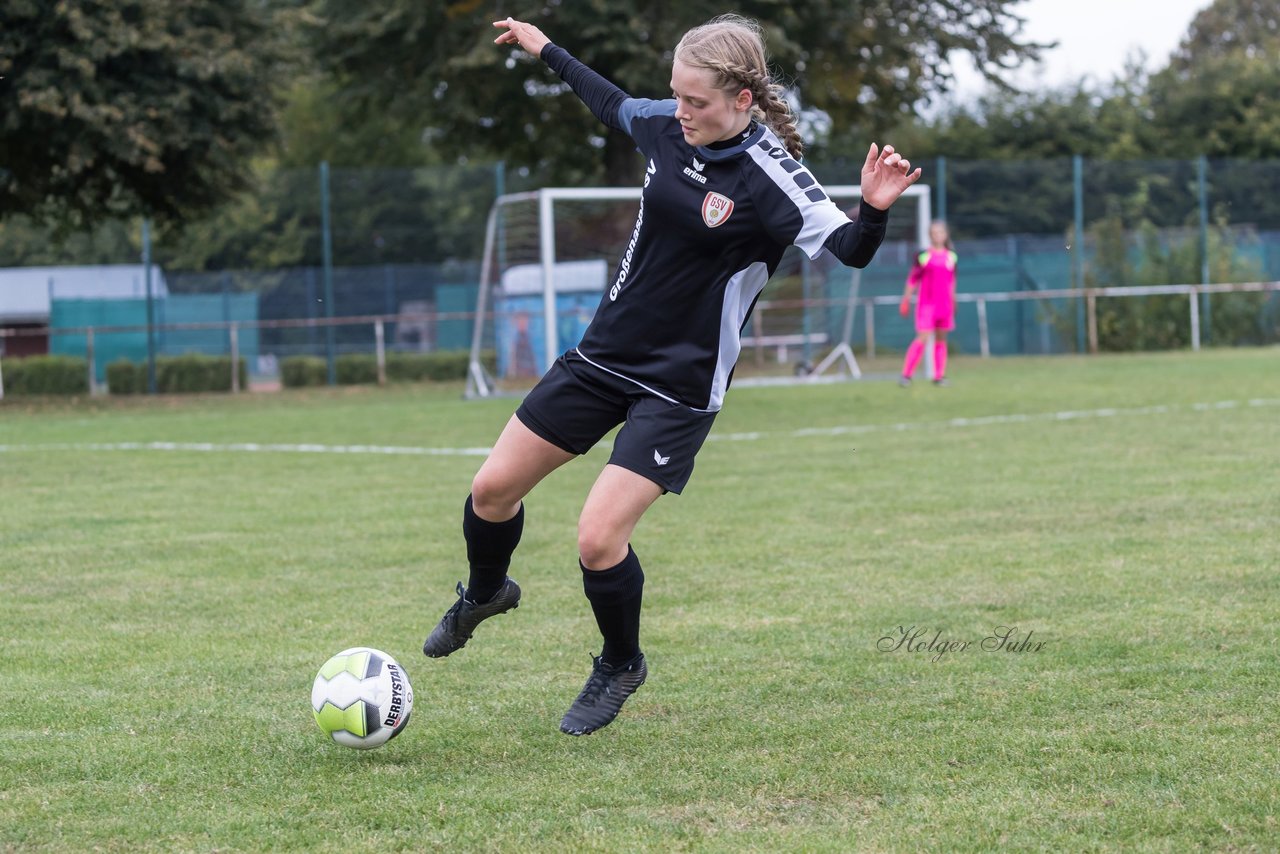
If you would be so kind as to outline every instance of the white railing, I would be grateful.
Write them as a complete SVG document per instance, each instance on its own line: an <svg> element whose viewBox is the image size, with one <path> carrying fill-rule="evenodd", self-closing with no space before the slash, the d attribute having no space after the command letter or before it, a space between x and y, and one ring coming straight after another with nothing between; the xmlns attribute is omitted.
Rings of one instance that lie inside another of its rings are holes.
<svg viewBox="0 0 1280 854"><path fill-rule="evenodd" d="M983 357L990 357L990 341L987 320L987 304L994 303L1041 301L1060 299L1085 299L1088 352L1098 353L1098 338L1096 300L1100 297L1138 297L1158 295L1184 295L1188 297L1188 308L1191 331L1190 339L1192 350L1199 351L1202 341L1198 298L1204 294L1214 294L1280 291L1280 282L1253 282L1200 285L1161 285L1025 291L973 293L957 293L957 303L976 303L979 325L980 352ZM858 298L855 303L864 313L865 347L870 356L875 356L875 313L871 308L875 306L899 306L901 295L890 295ZM847 306L846 300L761 300L755 308L758 315L771 310L791 310L816 307L843 308Z"/></svg>

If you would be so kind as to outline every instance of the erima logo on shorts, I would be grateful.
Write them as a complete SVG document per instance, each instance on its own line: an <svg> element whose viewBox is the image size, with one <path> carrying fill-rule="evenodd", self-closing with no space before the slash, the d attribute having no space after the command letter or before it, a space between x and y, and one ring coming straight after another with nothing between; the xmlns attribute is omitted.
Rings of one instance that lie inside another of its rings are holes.
<svg viewBox="0 0 1280 854"><path fill-rule="evenodd" d="M670 460L670 456L662 456L656 448L654 451L654 461L657 466L664 466L668 464Z"/></svg>

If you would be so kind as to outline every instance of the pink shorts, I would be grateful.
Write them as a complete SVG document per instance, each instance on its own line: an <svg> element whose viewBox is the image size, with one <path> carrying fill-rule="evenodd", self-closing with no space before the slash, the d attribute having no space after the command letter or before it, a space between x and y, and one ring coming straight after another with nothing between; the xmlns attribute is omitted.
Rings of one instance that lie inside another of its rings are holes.
<svg viewBox="0 0 1280 854"><path fill-rule="evenodd" d="M953 308L943 307L926 304L920 304L917 309L915 321L916 332L928 332L938 329L950 331L955 328Z"/></svg>

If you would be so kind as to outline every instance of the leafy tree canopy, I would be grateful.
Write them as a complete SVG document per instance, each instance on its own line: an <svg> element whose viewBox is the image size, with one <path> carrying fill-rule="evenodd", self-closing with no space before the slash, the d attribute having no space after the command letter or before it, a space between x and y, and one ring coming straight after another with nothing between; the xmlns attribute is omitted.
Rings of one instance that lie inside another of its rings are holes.
<svg viewBox="0 0 1280 854"><path fill-rule="evenodd" d="M1280 157L1280 66L1275 59L1280 50L1280 6L1272 0L1217 0L1197 15L1167 67L1150 79L1150 99L1156 122L1163 131L1163 152L1175 156L1204 155L1226 157L1267 158Z"/></svg>
<svg viewBox="0 0 1280 854"><path fill-rule="evenodd" d="M1243 55L1252 58L1260 58L1280 46L1280 7L1272 0L1217 0L1196 15L1178 48L1171 58L1170 69L1181 75L1192 75L1201 62L1214 58Z"/></svg>
<svg viewBox="0 0 1280 854"><path fill-rule="evenodd" d="M520 51L494 47L492 21L516 12L622 89L638 96L663 97L668 90L672 49L686 30L725 11L722 2L651 0L549 0L528 13L477 0L318 0L315 9L321 21L311 32L318 61L333 73L348 103L397 116L411 116L428 130L435 144L461 157L502 158L551 180L634 181L634 146L619 133L606 132L542 63ZM951 82L951 64L966 54L991 77L1036 55L1041 46L1019 39L1022 21L1013 11L1020 0L833 0L799 3L782 0L747 0L735 10L762 22L775 70L790 83L802 107L824 111L836 126L885 127L898 121L915 103L945 91Z"/></svg>
<svg viewBox="0 0 1280 854"><path fill-rule="evenodd" d="M36 0L6 0L0 7L0 218L20 212L75 225L111 216L142 214L177 220L211 208L246 183L252 153L276 133L274 88L286 58L287 8L273 12L256 0L65 0L55 3Z"/></svg>

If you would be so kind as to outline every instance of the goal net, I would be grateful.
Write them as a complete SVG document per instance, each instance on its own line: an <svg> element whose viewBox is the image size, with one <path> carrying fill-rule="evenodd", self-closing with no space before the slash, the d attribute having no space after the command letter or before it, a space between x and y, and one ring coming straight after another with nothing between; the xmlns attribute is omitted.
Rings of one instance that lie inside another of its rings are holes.
<svg viewBox="0 0 1280 854"><path fill-rule="evenodd" d="M481 397L526 390L561 353L579 343L634 229L641 189L637 188L551 188L499 197L489 213L468 371L467 397ZM883 279L879 289L901 289L906 267L928 240L929 188L916 184L895 205L886 237L873 263L864 271L847 268L827 253L812 262L794 246L788 249L743 332L742 367L749 350L755 353L750 370L735 373L735 385L755 381L808 381L861 376L852 348L861 299L871 295L863 284L878 275ZM824 186L833 200L845 210L855 211L861 195L857 186Z"/></svg>

